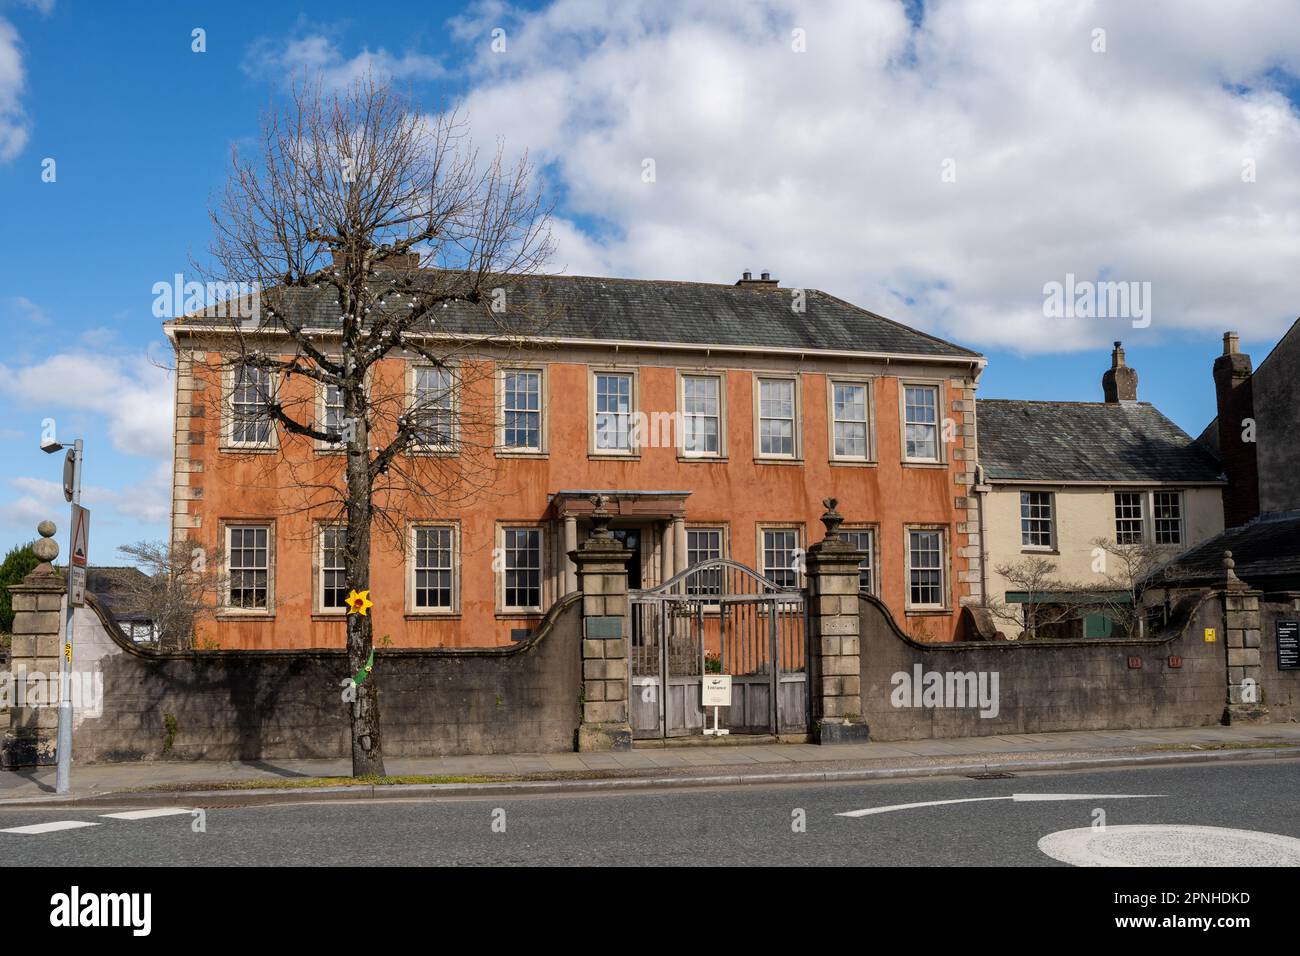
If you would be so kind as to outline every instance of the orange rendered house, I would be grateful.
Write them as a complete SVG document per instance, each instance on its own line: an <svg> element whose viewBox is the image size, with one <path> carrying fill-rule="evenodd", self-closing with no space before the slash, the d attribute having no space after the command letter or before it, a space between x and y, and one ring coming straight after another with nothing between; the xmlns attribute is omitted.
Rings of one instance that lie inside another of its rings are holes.
<svg viewBox="0 0 1300 956"><path fill-rule="evenodd" d="M712 556L733 559L784 585L801 583L801 552L821 536L822 499L836 497L854 543L865 553L860 579L917 639L947 641L959 635L961 606L980 600L980 524L970 492L975 466L975 389L985 361L979 354L903 326L815 290L785 289L765 277L729 285L565 277L544 280L556 319L527 342L479 348L461 359L462 393L439 409L454 440L423 450L445 489L408 497L376 489L391 521L374 532L370 589L378 644L392 646L493 646L525 637L557 598L576 589L575 567L566 555L586 536L594 494L608 495L613 529L631 550L629 587L651 587ZM343 464L335 448L233 415L249 382L219 361L229 348L219 332L185 317L166 324L178 361L173 537L222 561L221 611L199 633L204 646L274 649L343 646L344 630L338 539L339 504L317 491L335 482ZM373 387L412 398L438 393L441 372L396 351L376 367ZM317 384L299 377L273 383L280 400L313 407L322 423L338 413ZM282 344L267 333L259 346L273 352Z"/></svg>

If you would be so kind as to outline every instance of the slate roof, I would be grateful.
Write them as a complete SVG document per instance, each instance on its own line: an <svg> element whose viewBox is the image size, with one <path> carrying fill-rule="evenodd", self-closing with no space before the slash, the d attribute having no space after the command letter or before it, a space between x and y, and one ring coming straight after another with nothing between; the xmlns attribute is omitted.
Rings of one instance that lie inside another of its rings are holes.
<svg viewBox="0 0 1300 956"><path fill-rule="evenodd" d="M476 335L500 334L519 328L509 320L509 315L530 316L526 332L541 337L799 350L831 350L977 360L981 354L890 320L818 290L804 289L806 309L800 314L791 309L791 289L669 281L570 276L521 278L505 283L507 318L492 314L488 303L458 303L438 311L434 329ZM336 328L340 321L332 288L292 289L285 298L310 328ZM421 273L431 284L439 281L436 269ZM400 301L389 299L387 307L400 307ZM190 318L171 323L182 328Z"/></svg>
<svg viewBox="0 0 1300 956"><path fill-rule="evenodd" d="M147 582L147 577L139 568L132 566L93 566L87 568L86 587L113 615L119 621L133 622L146 619L146 615L130 609L129 595L142 589Z"/></svg>
<svg viewBox="0 0 1300 956"><path fill-rule="evenodd" d="M1214 457L1149 403L1109 403L1055 402L985 399L976 401L979 457L986 480L1189 482L1213 482L1221 479L1221 467Z"/></svg>
<svg viewBox="0 0 1300 956"><path fill-rule="evenodd" d="M1148 580L1150 584L1184 587L1221 584L1225 574L1222 564L1225 551L1231 551L1237 576L1260 590L1300 590L1300 511L1261 515L1244 525L1226 530L1188 550L1155 570Z"/></svg>

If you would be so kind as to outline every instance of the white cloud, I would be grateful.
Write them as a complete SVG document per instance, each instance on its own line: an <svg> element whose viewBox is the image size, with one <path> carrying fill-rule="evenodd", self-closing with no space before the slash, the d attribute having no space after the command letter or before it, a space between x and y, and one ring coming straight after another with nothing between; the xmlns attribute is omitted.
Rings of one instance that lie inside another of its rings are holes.
<svg viewBox="0 0 1300 956"><path fill-rule="evenodd" d="M1294 318L1300 298L1300 166L1300 114L1277 88L1278 76L1300 77L1300 6L1289 2L1157 4L981 1L928 3L920 30L892 0L641 3L558 0L539 12L521 13L494 3L452 22L453 34L475 49L465 106L482 142L502 135L511 149L529 149L565 197L557 263L574 272L732 282L743 268L770 269L788 285L814 286L968 345L1054 351L1185 329L1271 337ZM1074 276L1152 282L1153 325L1141 332L1124 319L1060 320L1043 316L1043 285ZM496 25L507 29L507 52L492 53L489 34ZM1092 52L1096 27L1106 29L1106 53ZM791 50L794 29L806 31L806 53ZM941 181L943 160L955 160L956 182ZM641 181L645 158L655 160L656 182ZM1246 160L1253 161L1258 180L1242 182Z"/></svg>
<svg viewBox="0 0 1300 956"><path fill-rule="evenodd" d="M34 326L47 326L50 322L50 318L44 309L38 304L23 296L16 296L7 300L8 321Z"/></svg>
<svg viewBox="0 0 1300 956"><path fill-rule="evenodd" d="M16 368L0 367L0 392L39 416L59 419L61 412L89 412L105 417L114 448L126 454L168 460L172 453L172 415L174 396L170 371L157 366L143 355L125 357L77 352L54 354L34 365Z"/></svg>
<svg viewBox="0 0 1300 956"><path fill-rule="evenodd" d="M433 79L442 75L443 68L435 58L412 52L395 55L383 48L372 51L364 50L350 58L346 58L332 39L321 34L308 34L291 39L282 45L265 38L253 43L243 62L243 69L251 76L272 79L285 85L298 81L319 79L323 88L328 90L344 88L368 73L397 80Z"/></svg>
<svg viewBox="0 0 1300 956"><path fill-rule="evenodd" d="M0 16L0 161L11 160L23 149L29 139L30 127L19 100L25 85L25 74L19 35L12 23Z"/></svg>
<svg viewBox="0 0 1300 956"><path fill-rule="evenodd" d="M165 524L170 516L171 462L160 462L147 479L117 488L89 485L82 488L81 504L96 513L96 522L137 528L142 524ZM54 520L62 529L68 510L61 482L22 476L11 478L9 484L12 494L9 500L0 504L0 527L23 533L31 533L41 520ZM66 549L66 537L60 537L60 545Z"/></svg>
<svg viewBox="0 0 1300 956"><path fill-rule="evenodd" d="M148 479L123 488L113 493L113 506L119 515L147 523L164 523L169 519L171 511L172 477L172 462L160 461Z"/></svg>

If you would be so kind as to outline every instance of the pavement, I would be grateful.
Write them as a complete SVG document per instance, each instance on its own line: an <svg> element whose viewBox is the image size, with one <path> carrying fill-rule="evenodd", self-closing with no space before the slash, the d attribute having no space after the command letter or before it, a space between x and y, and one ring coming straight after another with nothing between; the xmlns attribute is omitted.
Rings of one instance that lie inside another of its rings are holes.
<svg viewBox="0 0 1300 956"><path fill-rule="evenodd" d="M642 746L625 753L519 754L386 759L389 776L431 776L453 778L446 783L286 787L286 782L350 775L349 760L275 760L250 762L170 761L73 765L71 793L62 797L54 792L54 768L0 772L0 806L59 805L84 801L148 806L184 793L190 802L219 793L243 803L313 799L417 796L434 791L450 793L549 792L571 790L829 782L1003 772L1023 772L1248 759L1300 758L1300 723L1143 730L1088 731L821 746L803 743L747 744L737 737L725 745Z"/></svg>

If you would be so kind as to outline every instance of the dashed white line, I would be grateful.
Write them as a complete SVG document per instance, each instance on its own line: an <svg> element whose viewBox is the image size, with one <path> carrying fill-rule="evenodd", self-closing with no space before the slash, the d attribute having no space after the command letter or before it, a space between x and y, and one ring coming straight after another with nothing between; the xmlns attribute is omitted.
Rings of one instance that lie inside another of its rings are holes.
<svg viewBox="0 0 1300 956"><path fill-rule="evenodd" d="M101 825L95 822L75 821L56 821L48 823L30 825L4 829L0 832L20 834L39 834Z"/></svg>
<svg viewBox="0 0 1300 956"><path fill-rule="evenodd" d="M1132 799L1157 798L1165 795L1139 794L1062 794L1018 793L1013 795L943 800L893 805L842 812L835 815L853 818L902 810L978 802L1008 801L1017 802L1039 802Z"/></svg>
<svg viewBox="0 0 1300 956"><path fill-rule="evenodd" d="M104 818L124 820L137 820L185 814L189 814L193 812L190 808L176 807L159 808L127 811L99 815Z"/></svg>

